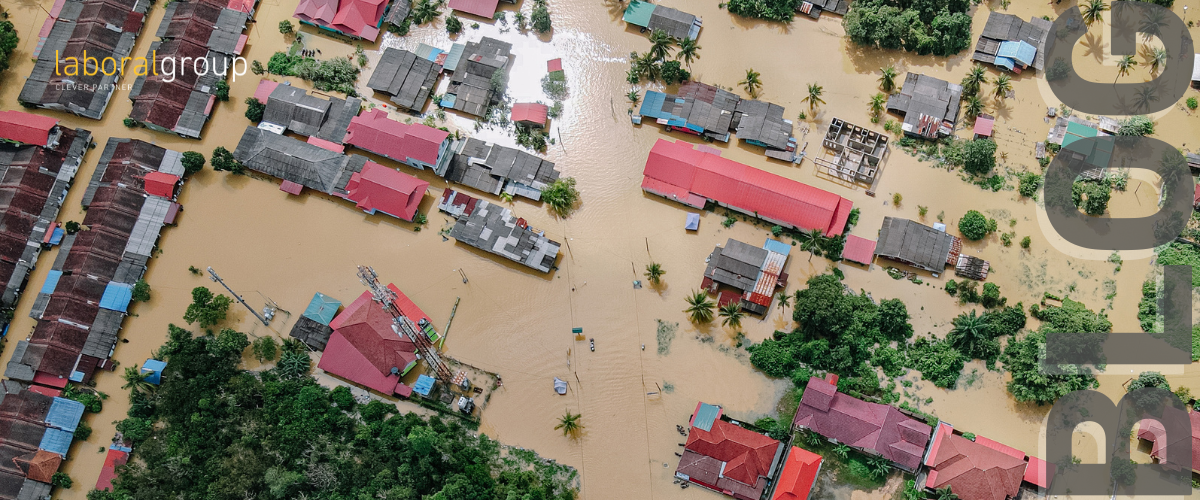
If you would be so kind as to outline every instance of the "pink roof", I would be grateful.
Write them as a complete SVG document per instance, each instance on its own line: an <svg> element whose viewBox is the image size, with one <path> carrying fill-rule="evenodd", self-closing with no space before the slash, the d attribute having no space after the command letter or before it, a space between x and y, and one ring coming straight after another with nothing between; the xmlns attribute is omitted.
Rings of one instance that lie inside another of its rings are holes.
<svg viewBox="0 0 1200 500"><path fill-rule="evenodd" d="M315 136L310 136L306 142L327 150L340 153L344 152L345 145L339 144L319 138Z"/></svg>
<svg viewBox="0 0 1200 500"><path fill-rule="evenodd" d="M1052 482L1054 477L1056 466L1039 458L1030 456L1028 459L1028 463L1023 481L1032 484L1041 488L1048 488Z"/></svg>
<svg viewBox="0 0 1200 500"><path fill-rule="evenodd" d="M373 41L378 37L378 28L387 4L387 0L317 0L300 0L294 15L298 19L332 29L350 35Z"/></svg>
<svg viewBox="0 0 1200 500"><path fill-rule="evenodd" d="M976 118L974 129L974 134L986 137L990 137L992 135L994 123L994 118L982 116Z"/></svg>
<svg viewBox="0 0 1200 500"><path fill-rule="evenodd" d="M378 210L392 216L408 221L412 220L423 198L429 183L412 176L401 173L393 169L368 161L361 171L353 174L346 187L347 193L346 198L356 202L359 208L369 213L373 213Z"/></svg>
<svg viewBox="0 0 1200 500"><path fill-rule="evenodd" d="M489 19L493 18L498 6L499 0L449 0L449 6L451 9Z"/></svg>
<svg viewBox="0 0 1200 500"><path fill-rule="evenodd" d="M180 178L177 176L158 171L154 171L145 175L144 180L144 188L147 194L158 196L168 199L173 198L175 187Z"/></svg>
<svg viewBox="0 0 1200 500"><path fill-rule="evenodd" d="M1144 419L1139 422L1138 438L1150 441L1152 445L1151 456L1157 459L1159 463L1174 470L1181 468L1179 462L1186 462L1186 459L1172 460L1164 456L1171 449L1175 449L1168 443L1164 443L1166 436L1166 431L1162 424L1156 420ZM1193 471L1200 470L1200 412L1193 411L1188 413L1191 429L1190 437L1191 441L1191 461L1190 466ZM1179 412L1180 410L1168 406L1164 408L1164 414L1171 412Z"/></svg>
<svg viewBox="0 0 1200 500"><path fill-rule="evenodd" d="M239 38L238 42L235 48L235 55L240 55L244 48L248 39L248 34L241 34Z"/></svg>
<svg viewBox="0 0 1200 500"><path fill-rule="evenodd" d="M786 461L777 481L771 500L807 500L814 484L822 462L821 456L798 447L793 446L786 457Z"/></svg>
<svg viewBox="0 0 1200 500"><path fill-rule="evenodd" d="M335 331L330 337L326 347L318 363L318 368L354 383L388 395L393 394L400 379L399 375L393 375L389 371L381 371L375 368L366 357L347 340L345 336ZM400 366L399 369L403 370L405 366Z"/></svg>
<svg viewBox="0 0 1200 500"><path fill-rule="evenodd" d="M299 195L303 190L304 186L298 183L287 180L283 180L280 186L280 190L293 195Z"/></svg>
<svg viewBox="0 0 1200 500"><path fill-rule="evenodd" d="M850 261L869 265L873 257L876 245L875 241L869 240L853 235L848 235L845 244L842 254L843 258Z"/></svg>
<svg viewBox="0 0 1200 500"><path fill-rule="evenodd" d="M246 13L252 13L257 2L257 0L229 0L227 7L231 9L240 11ZM246 37L243 34L243 39Z"/></svg>
<svg viewBox="0 0 1200 500"><path fill-rule="evenodd" d="M544 126L547 120L549 107L545 105L537 103L515 103L511 109L511 120L514 122L536 124L540 126Z"/></svg>
<svg viewBox="0 0 1200 500"><path fill-rule="evenodd" d="M562 60L561 58L552 59L547 62L547 68L548 72L552 72L563 71Z"/></svg>
<svg viewBox="0 0 1200 500"><path fill-rule="evenodd" d="M449 136L448 132L418 123L409 124L389 119L386 110L374 109L352 118L344 143L402 162L407 162L411 159L430 165L437 165L442 144Z"/></svg>
<svg viewBox="0 0 1200 500"><path fill-rule="evenodd" d="M128 462L129 453L123 450L109 448L95 487L98 490L113 490L112 480L117 476L115 468Z"/></svg>
<svg viewBox="0 0 1200 500"><path fill-rule="evenodd" d="M891 461L909 470L914 470L919 466L931 433L929 426L908 416L891 406L863 401L837 391L833 383L813 376L809 381L793 422L793 426L801 426L850 446L874 451Z"/></svg>
<svg viewBox="0 0 1200 500"><path fill-rule="evenodd" d="M685 450L725 462L723 476L752 487L758 483L760 476L767 477L776 453L781 443L776 440L722 420L714 420L711 432L693 426L688 434Z"/></svg>
<svg viewBox="0 0 1200 500"><path fill-rule="evenodd" d="M270 95L280 83L264 78L260 82L255 91L253 97L264 104L268 101Z"/></svg>
<svg viewBox="0 0 1200 500"><path fill-rule="evenodd" d="M28 387L31 392L35 392L47 396L52 397L56 397L60 396L62 392L61 390L38 385L31 385Z"/></svg>
<svg viewBox="0 0 1200 500"><path fill-rule="evenodd" d="M419 323L423 319L428 322L432 321L415 303L394 285L389 285L389 289L393 291L397 296L395 304L402 314L415 323Z"/></svg>
<svg viewBox="0 0 1200 500"><path fill-rule="evenodd" d="M410 364L416 361L415 347L411 340L395 332L392 326L392 317L373 301L370 292L365 291L331 321L330 326L334 331L317 367L328 372L385 394L393 394L400 377L390 373L393 367L403 372ZM395 291L394 285L388 285Z"/></svg>
<svg viewBox="0 0 1200 500"><path fill-rule="evenodd" d="M735 208L806 230L821 229L825 235L836 236L842 234L853 202L832 193L715 155L694 149L691 144L681 140L676 142L659 139L650 152L644 172L643 189L660 193L670 198L687 203L683 199L707 198Z"/></svg>
<svg viewBox="0 0 1200 500"><path fill-rule="evenodd" d="M55 0L48 17L44 22L42 27L38 35L39 38L46 38L52 29L54 24L58 18L62 8L65 4L65 0Z"/></svg>
<svg viewBox="0 0 1200 500"><path fill-rule="evenodd" d="M934 490L948 486L961 500L1004 500L1018 495L1021 483L1025 475L1026 462L1007 453L953 434L952 428L944 423L940 423L937 431L939 435L929 453L927 464L931 469L925 486Z"/></svg>
<svg viewBox="0 0 1200 500"><path fill-rule="evenodd" d="M0 112L0 138L37 146L46 146L49 141L49 134L58 121L54 118L17 111L7 110Z"/></svg>

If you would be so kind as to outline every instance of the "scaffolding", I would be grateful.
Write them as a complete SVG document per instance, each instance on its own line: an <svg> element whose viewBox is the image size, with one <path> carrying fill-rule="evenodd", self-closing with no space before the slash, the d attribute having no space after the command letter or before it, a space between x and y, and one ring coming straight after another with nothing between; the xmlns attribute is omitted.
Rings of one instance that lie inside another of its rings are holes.
<svg viewBox="0 0 1200 500"><path fill-rule="evenodd" d="M448 386L454 385L454 376L442 360L440 354L429 338L423 333L423 329L414 324L412 320L405 316L396 305L397 294L393 291L379 282L377 273L370 266L358 266L357 274L361 282L370 289L374 301L393 317L393 322L398 332L408 337L416 346L418 351L427 364L433 368L437 379Z"/></svg>

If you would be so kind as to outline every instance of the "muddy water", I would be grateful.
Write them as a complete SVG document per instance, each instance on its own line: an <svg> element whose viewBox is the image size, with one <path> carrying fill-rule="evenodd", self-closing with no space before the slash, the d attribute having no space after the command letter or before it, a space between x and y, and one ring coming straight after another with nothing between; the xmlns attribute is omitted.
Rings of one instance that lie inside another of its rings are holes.
<svg viewBox="0 0 1200 500"><path fill-rule="evenodd" d="M730 237L758 244L768 233L744 221L724 230L720 214L704 213L699 233L683 233L684 207L642 193L638 186L647 152L657 138L670 137L652 124L637 128L628 123L625 76L628 52L649 47L644 36L620 23L621 5L610 1L552 1L556 33L540 38L467 18L461 40L496 35L515 44L510 94L518 100L544 99L538 87L548 58L563 57L572 95L550 131L558 141L546 154L567 175L578 179L584 204L569 220L556 220L539 204L515 201L514 211L565 244L557 274L539 275L437 235L450 221L431 207L445 183L423 172L433 187L422 206L430 221L424 231L382 216L365 216L346 203L315 195L287 197L274 182L203 172L190 181L181 198L185 208L178 227L166 229L148 276L155 295L128 320L114 359L127 366L143 361L163 340L167 323L178 322L193 286L215 285L186 268L212 266L257 308L270 299L286 310L267 328L242 309L235 309L229 323L254 335L284 336L315 290L349 302L363 290L354 275L356 264L373 265L383 279L396 283L441 326L457 296L462 299L445 347L451 356L501 374L505 383L485 412L481 431L507 444L529 447L581 470L584 498L695 498L670 482L679 441L674 425L684 423L698 399L723 405L734 417L748 419L771 413L786 384L754 373L729 328L689 326L681 311L685 294L698 286L707 253ZM1033 239L1031 250L1003 246L997 236L966 245L965 251L992 261L994 281L1012 302L1033 303L1045 290L1082 300L1094 309L1107 308L1105 278L1116 291L1109 314L1118 329L1137 328L1136 305L1150 262L1127 256L1120 272L1101 255L1069 256L1039 220L1036 203L1010 191L986 192L895 149L888 160L876 198L817 174L810 162L797 167L768 160L754 147L718 144L726 156L846 196L863 210L856 234L873 239L884 215L919 219L918 206L928 206L927 224L941 213L951 227L968 208L984 210L1005 229ZM819 136L833 116L866 125L878 67L889 65L957 81L970 66L966 55L945 59L863 50L847 44L838 19L798 20L789 27L731 17L715 3L664 2L704 17L701 57L692 67L698 80L733 87L748 67L762 72L764 99L784 105L791 117L808 106L801 101L807 82L825 86L824 104L797 126L797 138L817 155ZM918 381L918 394L935 399L926 409L964 428L1038 454L1040 424L1047 409L1015 404L1004 391L1005 376L971 365L982 373L970 386L947 392ZM247 75L232 84L232 102L219 104L201 142L122 127L130 108L126 91L118 91L101 123L56 113L66 124L92 129L101 148L109 136L137 137L180 150L208 151L219 145L232 149L246 124L240 101L252 93L258 78ZM1000 169L1037 169L1032 145L1046 136L1045 95L1030 75L1015 78L1016 97L988 107L997 115L996 138L1004 154ZM848 285L879 298L902 297L908 304L917 333L944 335L950 318L964 310L940 289L945 279L921 274L927 285L893 280L880 269L843 265ZM81 486L63 493L63 498L81 498L98 473L108 439L126 407L118 374L101 373L97 388L112 395L103 414L88 418L95 430L89 442L77 444L64 468ZM0 107L14 108L40 23L50 2L23 1L6 5L23 37L11 69L0 78ZM288 43L274 26L291 15L296 3L268 0L261 5L245 57L265 61ZM1195 117L1175 109L1159 121L1160 137L1182 145L1197 131ZM408 38L367 45L369 55L382 44L413 48L419 41L446 47L449 40L440 24L416 29ZM745 335L755 342L792 325L777 308L765 318L745 321ZM830 262L797 252L791 260L792 289L829 268ZM582 413L585 432L579 441L567 440L553 430L557 415L566 410ZM303 29L309 48L320 48L325 58L353 53L353 46ZM668 271L660 289L634 289L632 283L651 260ZM681 323L665 355L657 354L657 319ZM20 339L31 329L29 293L19 307L11 338ZM134 55L146 53L163 9L154 8ZM1052 13L1047 5L1025 2L1008 10L1023 17ZM81 219L79 186L69 195L62 219ZM1150 202L1143 189L1133 196L1117 196L1112 206L1135 208ZM1116 394L1127 375L1102 376L1102 390ZM555 375L572 383L567 396L555 396L550 383ZM595 353L569 333L575 326L597 341ZM55 255L51 251L30 281L38 287ZM474 133L470 120L449 114L448 125ZM92 151L79 178L86 181L100 153ZM987 6L975 10L975 33L983 28ZM501 132L482 131L482 138L511 142ZM1200 370L1188 370L1178 383L1195 383ZM892 192L904 195L900 206L891 205Z"/></svg>

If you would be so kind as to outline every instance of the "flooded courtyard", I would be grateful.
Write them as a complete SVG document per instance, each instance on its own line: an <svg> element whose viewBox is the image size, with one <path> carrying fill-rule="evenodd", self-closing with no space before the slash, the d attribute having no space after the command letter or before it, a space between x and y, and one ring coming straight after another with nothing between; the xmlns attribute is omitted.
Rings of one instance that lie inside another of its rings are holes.
<svg viewBox="0 0 1200 500"><path fill-rule="evenodd" d="M164 341L168 323L180 323L194 286L219 286L187 269L211 266L256 309L271 301L283 308L268 328L236 303L227 324L255 336L285 337L315 291L348 303L365 290L355 275L356 265L372 265L384 283L395 283L442 328L457 298L461 300L444 348L447 355L503 377L504 384L489 401L479 432L579 469L584 499L698 497L672 483L679 433L698 400L722 405L732 417L748 421L771 413L791 382L767 378L752 367L734 331L714 324L698 327L686 322L684 296L699 287L707 255L730 237L757 245L770 235L769 228L742 221L723 229L723 211L702 213L699 232L684 232L686 207L642 192L641 173L651 146L660 138L696 140L693 136L666 133L654 124L632 126L628 116L628 54L648 49L646 37L619 20L624 5L614 0L559 0L550 3L555 31L542 37L464 15L463 41L491 35L514 43L509 92L517 101L540 99L546 60L562 56L570 90L561 119L552 120L547 158L578 183L583 202L569 218L558 219L541 203L513 201L512 211L563 244L557 271L542 275L438 235L452 221L434 205L447 183L430 172L399 168L432 183L420 209L430 220L423 228L382 215L366 216L348 202L316 194L291 196L278 189L278 182L206 170L188 180L179 201L185 206L176 227L166 228L145 278L153 290L151 301L134 306L113 357L123 366L139 365ZM1031 200L1017 195L1015 178L1001 191L982 190L951 172L893 146L874 196L823 174L808 160L796 166L766 159L759 147L714 143L726 157L845 196L862 210L854 234L874 240L885 215L953 225L970 208L998 219L1002 230L1032 237L1031 249L1002 245L997 235L964 244L964 252L991 261L989 281L998 284L1010 303L1036 304L1045 292L1069 296L1095 310L1106 309L1116 331L1136 331L1141 284L1153 271L1148 253L1124 253L1120 270L1103 255L1069 254ZM869 121L868 99L877 91L878 68L888 65L957 82L971 66L969 50L948 59L862 49L844 39L839 17L799 18L787 26L732 16L711 2L663 2L703 17L700 58L692 64L694 80L734 89L749 67L762 73L762 99L785 106L788 119L807 111L809 119L796 121L796 138L810 156L820 154L820 138L833 117L883 131ZM972 362L953 392L917 380L915 394L934 400L920 408L965 429L1042 457L1040 431L1048 408L1017 403L1005 392L1006 375ZM131 108L127 90L117 90L102 122L41 110L37 112L92 131L100 150L109 137L134 137L180 151L234 148L248 122L242 100L252 95L260 77L248 74L231 83L230 102L218 104L200 142L121 125ZM1033 150L1052 125L1044 111L1058 102L1033 75L1014 78L1015 97L998 103L988 98L988 112L997 116L998 172L1040 171ZM945 335L950 320L965 309L941 289L947 278L920 273L923 285L889 277L884 259L871 268L841 262L847 285L870 292L874 299L902 298L918 335ZM109 439L128 406L118 370L96 374L97 389L110 395L103 412L87 418L95 430L88 441L76 444L62 470L74 477L77 487L61 491L61 498L82 499L97 477ZM0 75L0 107L13 109L50 1L19 0L4 4L22 36L10 70ZM296 2L263 1L250 30L245 58L264 62L288 44L275 25L291 17ZM1156 137L1189 149L1200 124L1192 113L1178 106L1158 117ZM390 34L365 49L373 62L381 46L450 45L440 19L399 39ZM1109 207L1121 215L1151 213L1158 197L1153 185L1135 180ZM790 311L773 307L765 317L742 322L746 338L756 342L792 327ZM790 293L832 263L796 250L788 263ZM91 151L63 208L61 220L81 220L80 197L100 153ZM35 325L27 315L35 294L27 292L18 307L0 363ZM353 54L355 46L303 28L308 48L321 48L324 58ZM450 113L444 124L467 135L513 144L513 139L499 130L474 131L473 120ZM1060 13L1068 5L1022 2L1006 10L1023 18ZM582 414L584 433L576 441L553 429L564 411ZM146 54L163 13L161 4L152 9L133 55ZM1133 373L1115 369L1100 377L1102 392L1116 396ZM660 287L633 287L651 261L662 264L666 274ZM1193 365L1169 377L1173 384L1200 390L1200 369ZM812 112L802 100L807 83L822 84L825 103ZM49 251L30 279L30 288L40 286L57 251ZM973 8L974 33L980 32L993 2ZM571 384L565 397L552 391L554 376ZM574 327L596 342L594 353L571 333ZM659 336L659 321L678 325L673 336ZM1177 0L1174 10L1199 5L1200 0ZM390 167L397 163L354 150ZM305 87L301 79L272 77ZM370 67L358 81L363 93Z"/></svg>

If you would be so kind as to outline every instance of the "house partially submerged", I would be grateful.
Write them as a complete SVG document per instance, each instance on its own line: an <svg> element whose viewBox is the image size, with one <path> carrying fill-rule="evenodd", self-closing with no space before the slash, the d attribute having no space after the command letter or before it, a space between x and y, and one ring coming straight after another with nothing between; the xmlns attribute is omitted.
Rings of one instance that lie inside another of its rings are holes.
<svg viewBox="0 0 1200 500"><path fill-rule="evenodd" d="M1178 436L1168 436L1165 428L1161 422L1151 419L1144 419L1139 422L1136 436L1140 440L1148 441L1151 446L1150 455L1158 463L1168 470L1189 470L1193 472L1200 472L1200 412L1188 411L1186 417L1189 421L1191 431L1190 434ZM1177 412L1181 411L1167 404L1162 411L1164 416L1172 415L1182 418ZM1180 453L1178 457L1172 457L1168 452L1174 450L1187 450L1190 449L1190 455Z"/></svg>
<svg viewBox="0 0 1200 500"><path fill-rule="evenodd" d="M863 401L838 391L836 385L836 375L829 375L824 379L813 377L808 382L793 422L793 429L807 429L823 436L834 442L843 444L868 454L882 456L902 470L914 472L919 468L931 436L931 426L891 406Z"/></svg>
<svg viewBox="0 0 1200 500"><path fill-rule="evenodd" d="M492 20L497 12L500 0L450 0L448 4L449 8L455 11L461 12L477 16L488 20ZM506 3L515 4L517 0L502 0Z"/></svg>
<svg viewBox="0 0 1200 500"><path fill-rule="evenodd" d="M35 64L18 97L19 102L27 106L58 110L97 120L101 118L116 88L120 73L111 65L106 69L98 66L104 61L120 61L130 56L145 21L144 17L153 3L147 0L56 0L38 35L39 41L33 54ZM124 70L134 72L149 72L149 66L129 65ZM94 60L89 64L82 60L85 51L88 58ZM80 65L65 65L72 60L79 60Z"/></svg>
<svg viewBox="0 0 1200 500"><path fill-rule="evenodd" d="M793 134L793 121L784 118L784 107L772 103L755 100L743 99L737 104L732 125L735 129L739 139L748 143L765 148L769 157L789 162L793 160L797 144Z"/></svg>
<svg viewBox="0 0 1200 500"><path fill-rule="evenodd" d="M311 94L304 89L263 79L256 94L260 91L268 95L259 128L280 134L290 131L303 136L314 137L336 144L343 143L352 119L357 116L361 108L361 99L354 97L343 99L333 96L322 98Z"/></svg>
<svg viewBox="0 0 1200 500"><path fill-rule="evenodd" d="M717 292L720 284L737 289L741 294L740 304L742 308L761 315L767 312L778 287L786 287L787 274L782 271L790 252L791 246L769 238L762 248L757 247L729 238L724 247L717 246L708 257L702 287L710 293Z"/></svg>
<svg viewBox="0 0 1200 500"><path fill-rule="evenodd" d="M549 113L549 107L541 103L515 103L511 109L511 121L516 124L536 128L545 128Z"/></svg>
<svg viewBox="0 0 1200 500"><path fill-rule="evenodd" d="M382 213L407 221L412 221L429 186L427 182L384 166L368 161L361 170L352 174L345 188L345 198L356 203L358 208L369 214Z"/></svg>
<svg viewBox="0 0 1200 500"><path fill-rule="evenodd" d="M501 256L530 268L546 273L553 269L560 249L560 244L547 238L544 232L531 227L524 219L516 218L510 209L475 198L451 189L446 189L438 205L439 209L454 216L457 220L449 235L459 241L487 252Z"/></svg>
<svg viewBox="0 0 1200 500"><path fill-rule="evenodd" d="M951 134L958 118L962 91L961 85L952 83L925 75L909 72L906 76L901 92L890 96L887 102L887 111L903 117L902 129L906 135L933 139Z"/></svg>
<svg viewBox="0 0 1200 500"><path fill-rule="evenodd" d="M450 83L439 105L475 116L482 116L487 108L504 92L504 88L493 89L492 80L503 82L508 78L504 75L511 57L512 44L488 37L483 37L480 42L467 42L450 79Z"/></svg>
<svg viewBox="0 0 1200 500"><path fill-rule="evenodd" d="M351 175L362 170L368 161L364 156L344 154L248 125L233 154L234 158L249 169L324 193L344 196Z"/></svg>
<svg viewBox="0 0 1200 500"><path fill-rule="evenodd" d="M346 144L377 154L420 170L431 169L439 176L444 176L450 163L453 153L451 149L454 142L448 132L419 123L408 124L390 119L387 112L381 109L373 109L351 119L344 139Z"/></svg>
<svg viewBox="0 0 1200 500"><path fill-rule="evenodd" d="M535 200L540 200L542 191L559 178L560 174L553 163L519 149L487 143L475 138L470 138L463 142L444 175L445 180L471 187L480 191L498 195L502 192Z"/></svg>
<svg viewBox="0 0 1200 500"><path fill-rule="evenodd" d="M416 343L393 327L393 317L374 301L369 291L365 291L344 309L329 325L333 330L317 366L326 372L389 396L394 395L408 396L412 389L400 379L415 366L418 359ZM387 287L399 295L403 295L393 283Z"/></svg>
<svg viewBox="0 0 1200 500"><path fill-rule="evenodd" d="M31 500L50 498L52 477L58 470L68 451L84 411L84 404L69 399L44 395L24 385L7 379L2 384L0 398L0 498L10 499Z"/></svg>
<svg viewBox="0 0 1200 500"><path fill-rule="evenodd" d="M957 265L963 242L957 237L911 220L885 216L875 251L875 255L884 257L937 274L942 272L946 265Z"/></svg>
<svg viewBox="0 0 1200 500"><path fill-rule="evenodd" d="M647 90L637 115L633 115L636 124L644 117L649 117L669 131L679 131L723 142L728 142L731 130L737 127L733 120L741 98L732 92L699 82L689 81L680 86L677 94L667 94L657 91Z"/></svg>
<svg viewBox="0 0 1200 500"><path fill-rule="evenodd" d="M0 286L3 290L0 307L9 308L15 305L27 282L29 274L36 264L44 245L59 243L63 232L56 222L61 206L86 153L92 144L92 134L87 130L61 127L56 119L17 111L0 111L0 219Z"/></svg>
<svg viewBox="0 0 1200 500"><path fill-rule="evenodd" d="M1110 117L1102 117L1096 122L1074 115L1068 117L1057 116L1055 124L1048 133L1046 143L1060 145L1058 155L1062 155L1064 160L1079 161L1097 167L1083 171L1081 175L1087 179L1100 180L1111 162L1113 152L1114 140L1081 141L1085 139L1105 138L1116 134L1120 124Z"/></svg>
<svg viewBox="0 0 1200 500"><path fill-rule="evenodd" d="M809 231L820 229L824 235L837 236L843 234L852 205L850 201L840 196L724 158L714 153L694 148L689 142L659 139L650 151L644 172L643 190L701 210L710 202L785 227Z"/></svg>
<svg viewBox="0 0 1200 500"><path fill-rule="evenodd" d="M436 87L438 77L442 70L442 65L406 50L388 47L384 50L366 86L376 92L390 96L390 101L400 109L418 114L422 112L432 92Z"/></svg>
<svg viewBox="0 0 1200 500"><path fill-rule="evenodd" d="M112 369L110 358L131 299L133 286L142 276L164 225L173 219L181 208L174 200L184 173L180 153L137 140L112 138L108 142L82 199L86 212L82 223L88 230L65 236L60 250L31 308L30 316L38 321L29 339L18 341L4 376L22 382L60 389L70 381L86 383L97 369ZM147 177L160 178L147 185ZM160 184L169 184L171 189L161 189Z"/></svg>
<svg viewBox="0 0 1200 500"><path fill-rule="evenodd" d="M1051 464L1035 458L1035 465L1043 470L1039 479L1039 473L1029 474L1028 468L1031 462L1024 452L980 436L975 436L974 440L955 433L950 425L944 422L939 422L936 433L924 463L927 468L924 479L918 484L930 491L949 487L960 500L1003 500L1019 498L1023 482L1035 487L1047 488L1050 482L1044 478L1052 476Z"/></svg>
<svg viewBox="0 0 1200 500"><path fill-rule="evenodd" d="M374 42L378 36L388 5L388 0L300 0L293 15L302 23L311 25L321 29L341 34L352 38L363 39Z"/></svg>
<svg viewBox="0 0 1200 500"><path fill-rule="evenodd" d="M692 417L686 443L675 474L678 478L741 500L760 500L771 482L777 475L787 449L777 440L742 427L732 422L721 418L721 408L701 402Z"/></svg>
<svg viewBox="0 0 1200 500"><path fill-rule="evenodd" d="M678 39L697 39L702 26L702 18L672 8L642 0L631 0L623 15L623 20L628 23L640 27L649 32L662 31L673 38Z"/></svg>
<svg viewBox="0 0 1200 500"><path fill-rule="evenodd" d="M828 174L847 181L873 183L888 151L888 136L844 121L834 117L821 144L826 152L823 157L814 158L814 162L827 169Z"/></svg>
<svg viewBox="0 0 1200 500"><path fill-rule="evenodd" d="M848 12L850 4L850 0L806 0L801 2L796 11L807 16L817 20L824 11L843 16Z"/></svg>
<svg viewBox="0 0 1200 500"><path fill-rule="evenodd" d="M1047 37L1052 28L1052 22L1038 17L1033 17L1027 22L1014 15L992 11L976 44L972 59L979 62L990 64L1018 73L1031 66L1038 71L1043 71L1045 46Z"/></svg>

